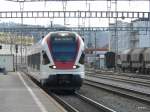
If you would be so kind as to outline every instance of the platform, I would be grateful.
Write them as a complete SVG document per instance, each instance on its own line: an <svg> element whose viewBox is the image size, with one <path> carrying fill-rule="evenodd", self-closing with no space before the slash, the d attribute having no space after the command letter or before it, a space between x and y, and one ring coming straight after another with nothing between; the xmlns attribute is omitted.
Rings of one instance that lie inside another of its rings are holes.
<svg viewBox="0 0 150 112"><path fill-rule="evenodd" d="M6 75L0 74L0 112L66 112L66 110L57 103L53 98L46 94L30 80L19 72L11 72Z"/></svg>

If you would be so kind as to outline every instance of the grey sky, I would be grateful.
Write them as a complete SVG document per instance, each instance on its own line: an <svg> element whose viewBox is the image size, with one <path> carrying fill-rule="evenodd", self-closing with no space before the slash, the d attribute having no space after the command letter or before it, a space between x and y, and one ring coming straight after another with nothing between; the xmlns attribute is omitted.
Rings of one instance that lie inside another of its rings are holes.
<svg viewBox="0 0 150 112"><path fill-rule="evenodd" d="M29 3L24 3L24 10L30 11L31 10L37 10L35 11L44 10L53 10L53 11L57 10L61 10L63 9L62 4L64 3L60 2L29 2L31 3L27 2ZM120 11L149 11L149 2L147 1L135 1L131 2L127 1L119 1L121 2L117 2L117 10ZM23 19L24 23L27 24L44 25L48 25L52 20L54 23L55 24L63 24L63 19L37 19L33 18L35 19ZM20 5L19 3L2 0L1 0L0 7L0 11L15 11L20 10ZM89 6L86 3L86 1L82 1L84 2L67 2L67 6L66 10L76 10L74 11L83 10L88 10ZM107 2L105 1L99 1L95 2L89 2L91 5L90 9L93 10L102 10L106 11L107 9ZM81 26L89 26L89 23L88 24L89 19L66 19L66 23L71 26L77 26L79 22ZM90 26L107 26L108 24L108 19L102 19L98 18L96 19L90 19L91 21L91 25ZM19 23L22 21L19 19L0 19L2 23L3 22L13 21ZM111 10L115 10L114 3L112 3ZM123 21L130 21L130 19L126 19ZM113 19L110 20L113 21Z"/></svg>

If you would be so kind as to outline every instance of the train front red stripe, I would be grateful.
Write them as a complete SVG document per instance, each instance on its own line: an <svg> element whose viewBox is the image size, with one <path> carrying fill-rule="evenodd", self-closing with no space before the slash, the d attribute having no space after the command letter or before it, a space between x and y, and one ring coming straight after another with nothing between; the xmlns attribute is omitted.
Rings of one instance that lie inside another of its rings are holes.
<svg viewBox="0 0 150 112"><path fill-rule="evenodd" d="M55 60L55 64L57 68L58 69L73 69L74 62L56 62Z"/></svg>

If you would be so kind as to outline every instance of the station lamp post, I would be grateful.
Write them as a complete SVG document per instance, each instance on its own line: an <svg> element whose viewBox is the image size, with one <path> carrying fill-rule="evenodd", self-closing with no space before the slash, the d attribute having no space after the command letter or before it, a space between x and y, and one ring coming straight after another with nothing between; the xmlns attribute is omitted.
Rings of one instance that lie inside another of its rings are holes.
<svg viewBox="0 0 150 112"><path fill-rule="evenodd" d="M17 70L17 57L18 49L18 45L16 43L15 47L16 53L16 72Z"/></svg>

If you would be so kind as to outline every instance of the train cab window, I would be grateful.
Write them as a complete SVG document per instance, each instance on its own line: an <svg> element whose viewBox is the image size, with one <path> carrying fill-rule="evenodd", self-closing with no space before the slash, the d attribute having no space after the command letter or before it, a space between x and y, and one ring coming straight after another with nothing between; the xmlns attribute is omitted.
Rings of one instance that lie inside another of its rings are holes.
<svg viewBox="0 0 150 112"><path fill-rule="evenodd" d="M50 63L49 59L45 51L43 54L43 57L42 64L45 65Z"/></svg>
<svg viewBox="0 0 150 112"><path fill-rule="evenodd" d="M66 62L64 61L69 61L71 62L75 60L77 52L77 46L76 35L67 33L60 33L58 34L59 33L51 35L51 41L50 41L52 46L52 50L51 53L54 60L55 61L61 61Z"/></svg>

